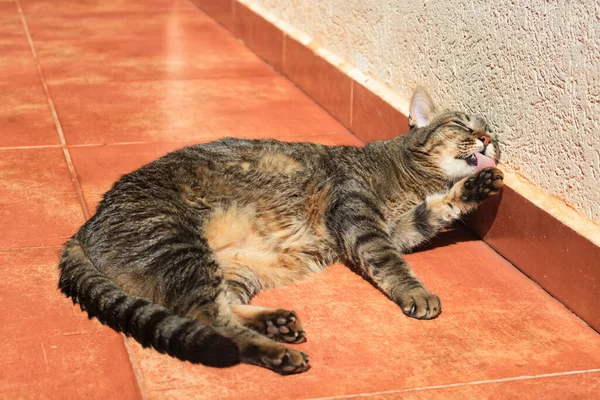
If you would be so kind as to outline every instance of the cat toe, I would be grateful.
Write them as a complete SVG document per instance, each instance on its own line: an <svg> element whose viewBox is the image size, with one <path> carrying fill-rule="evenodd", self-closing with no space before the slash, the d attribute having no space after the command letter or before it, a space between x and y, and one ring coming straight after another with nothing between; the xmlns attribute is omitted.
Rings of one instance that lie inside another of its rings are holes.
<svg viewBox="0 0 600 400"><path fill-rule="evenodd" d="M263 366L268 368L283 375L295 374L307 371L310 369L309 358L305 353L290 349L286 349L284 353L280 356L275 357L267 356L263 357Z"/></svg>
<svg viewBox="0 0 600 400"><path fill-rule="evenodd" d="M306 335L298 318L295 312L281 309L276 311L272 314L267 316L265 322L267 336L275 340L292 344L299 344L307 341Z"/></svg>

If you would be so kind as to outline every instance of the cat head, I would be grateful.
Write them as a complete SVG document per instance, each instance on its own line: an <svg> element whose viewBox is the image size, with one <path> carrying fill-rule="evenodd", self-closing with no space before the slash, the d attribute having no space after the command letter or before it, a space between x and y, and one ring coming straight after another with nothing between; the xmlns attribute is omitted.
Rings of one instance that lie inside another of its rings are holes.
<svg viewBox="0 0 600 400"><path fill-rule="evenodd" d="M486 123L481 117L455 111L446 111L438 112L431 98L423 88L419 87L415 91L411 100L409 120L411 139L408 148L416 162L427 168L432 168L444 175L450 181L455 181L474 174L485 167L494 166L499 159L500 153L497 136L490 131Z"/></svg>

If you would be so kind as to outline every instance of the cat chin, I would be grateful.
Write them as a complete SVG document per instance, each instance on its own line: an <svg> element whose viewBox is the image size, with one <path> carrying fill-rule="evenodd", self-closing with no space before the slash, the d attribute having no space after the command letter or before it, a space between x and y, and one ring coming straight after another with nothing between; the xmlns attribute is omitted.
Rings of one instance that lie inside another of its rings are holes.
<svg viewBox="0 0 600 400"><path fill-rule="evenodd" d="M453 157L446 157L440 165L441 168L452 182L472 175L476 172L477 168L478 167L469 165L465 160L461 159L457 159Z"/></svg>

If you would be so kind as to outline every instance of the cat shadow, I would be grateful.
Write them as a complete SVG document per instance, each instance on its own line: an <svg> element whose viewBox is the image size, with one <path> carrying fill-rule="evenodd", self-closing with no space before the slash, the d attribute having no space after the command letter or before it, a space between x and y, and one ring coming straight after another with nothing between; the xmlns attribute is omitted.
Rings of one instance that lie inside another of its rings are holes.
<svg viewBox="0 0 600 400"><path fill-rule="evenodd" d="M463 242L467 242L479 240L468 227L461 222L457 222L451 227L441 232L429 242L421 244L411 251L404 254L416 254L422 252L453 245Z"/></svg>
<svg viewBox="0 0 600 400"><path fill-rule="evenodd" d="M474 234L480 238L484 238L491 229L502 206L502 200L506 194L510 197L510 189L503 187L497 195L490 198L481 204L476 211L468 215L465 219L465 224Z"/></svg>

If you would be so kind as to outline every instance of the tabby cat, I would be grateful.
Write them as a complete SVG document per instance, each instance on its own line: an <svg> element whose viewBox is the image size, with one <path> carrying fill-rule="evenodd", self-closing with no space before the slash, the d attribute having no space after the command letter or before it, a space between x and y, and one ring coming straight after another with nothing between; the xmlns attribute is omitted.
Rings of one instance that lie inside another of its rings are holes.
<svg viewBox="0 0 600 400"><path fill-rule="evenodd" d="M241 362L263 366L285 375L309 370L309 356L282 344L302 343L307 338L297 315L293 311L247 305L254 295L262 289L292 284L337 262L345 262L364 272L409 317L432 320L442 312L440 299L425 288L402 257L404 253L435 236L438 231L477 207L481 201L498 192L504 176L494 165L499 155L497 140L481 118L458 112L437 112L428 94L420 87L414 93L410 108L411 132L391 140L374 142L362 148L226 138L210 143L182 148L120 178L99 204L96 214L67 242L61 254L59 288L92 317L152 348L183 360L215 366L226 366Z"/></svg>

